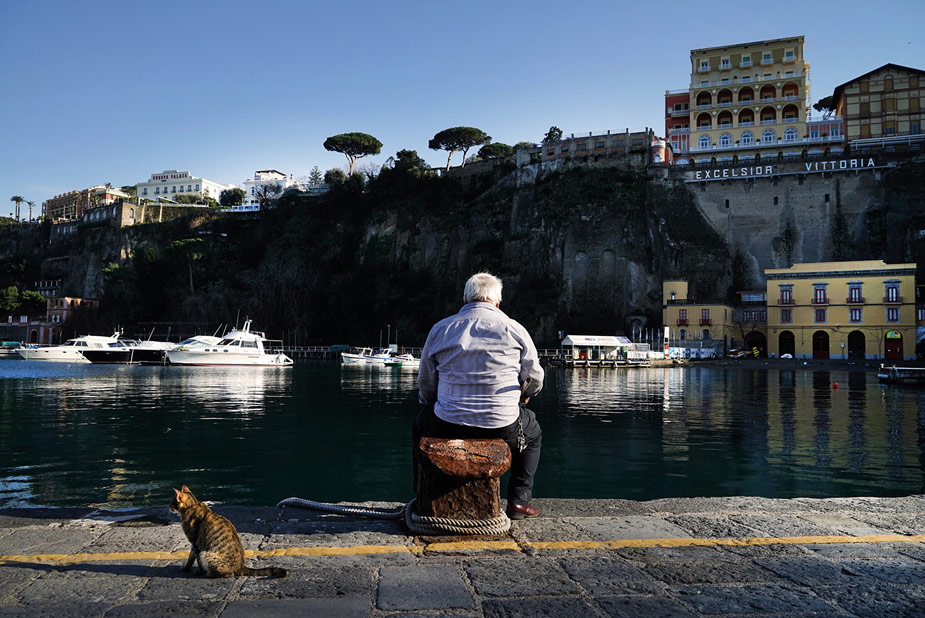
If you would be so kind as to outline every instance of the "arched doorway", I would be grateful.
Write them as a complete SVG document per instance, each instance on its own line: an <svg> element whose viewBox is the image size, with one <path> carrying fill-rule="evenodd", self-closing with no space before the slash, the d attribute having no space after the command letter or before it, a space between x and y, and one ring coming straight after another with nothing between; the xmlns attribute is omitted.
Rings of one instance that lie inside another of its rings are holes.
<svg viewBox="0 0 925 618"><path fill-rule="evenodd" d="M863 332L857 330L849 333L847 338L848 356L849 359L862 359L866 358L866 338Z"/></svg>
<svg viewBox="0 0 925 618"><path fill-rule="evenodd" d="M37 330L31 330L29 336L29 343L33 344L37 344L38 342L38 334Z"/></svg>
<svg viewBox="0 0 925 618"><path fill-rule="evenodd" d="M889 360L903 360L903 345L902 334L896 330L891 330L886 333L884 344L884 359Z"/></svg>
<svg viewBox="0 0 925 618"><path fill-rule="evenodd" d="M782 331L779 336L779 356L782 357L787 354L789 354L791 358L795 357L795 339L794 334L790 331Z"/></svg>
<svg viewBox="0 0 925 618"><path fill-rule="evenodd" d="M829 335L824 331L819 330L814 333L812 339L812 359L829 359Z"/></svg>
<svg viewBox="0 0 925 618"><path fill-rule="evenodd" d="M745 347L750 353L757 349L758 356L763 358L767 356L767 341L765 335L757 331L753 331L747 335L745 339Z"/></svg>

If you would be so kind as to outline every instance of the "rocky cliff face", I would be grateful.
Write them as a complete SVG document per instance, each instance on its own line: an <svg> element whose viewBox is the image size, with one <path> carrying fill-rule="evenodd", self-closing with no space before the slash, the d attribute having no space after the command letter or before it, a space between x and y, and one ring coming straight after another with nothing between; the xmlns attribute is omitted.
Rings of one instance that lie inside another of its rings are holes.
<svg viewBox="0 0 925 618"><path fill-rule="evenodd" d="M66 294L104 299L102 328L148 322L231 323L246 314L267 331L292 343L374 343L386 324L407 345L420 344L433 322L459 308L465 278L483 269L500 275L505 281L504 310L531 329L539 345L556 345L558 331L607 335L660 324L662 280L688 279L692 297L701 300L734 299L734 291L764 287L763 269L804 261L880 258L895 262L915 261L925 228L921 162L910 162L880 171L703 183L688 182L690 170L646 170L641 159L621 158L502 169L491 175L472 175L465 183L419 174L385 173L364 189L348 185L325 196L284 200L277 209L246 218L216 213L127 228L85 227L67 242L50 245L38 235L17 230L9 237L16 251L28 251L42 267L36 278L62 278Z"/></svg>

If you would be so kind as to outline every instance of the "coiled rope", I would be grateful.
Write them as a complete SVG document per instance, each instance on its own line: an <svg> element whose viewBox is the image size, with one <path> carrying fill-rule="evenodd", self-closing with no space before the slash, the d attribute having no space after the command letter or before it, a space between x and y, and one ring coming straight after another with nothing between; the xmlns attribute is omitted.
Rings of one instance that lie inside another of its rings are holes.
<svg viewBox="0 0 925 618"><path fill-rule="evenodd" d="M308 500L296 497L290 497L279 502L276 507L287 506L305 508L337 514L359 516L383 520L403 521L408 530L415 535L485 535L504 534L510 529L511 521L504 511L499 517L486 520L470 520L423 516L414 513L415 500L397 509L390 511L347 505L338 505Z"/></svg>

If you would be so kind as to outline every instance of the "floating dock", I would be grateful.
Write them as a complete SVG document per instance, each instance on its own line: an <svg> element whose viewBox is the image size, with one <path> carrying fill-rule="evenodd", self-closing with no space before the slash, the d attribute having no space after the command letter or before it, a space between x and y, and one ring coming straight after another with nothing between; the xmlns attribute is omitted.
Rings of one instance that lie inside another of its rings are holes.
<svg viewBox="0 0 925 618"><path fill-rule="evenodd" d="M878 378L881 382L902 384L903 383L921 383L925 382L925 367L904 367L895 365L889 366L881 363L878 373Z"/></svg>

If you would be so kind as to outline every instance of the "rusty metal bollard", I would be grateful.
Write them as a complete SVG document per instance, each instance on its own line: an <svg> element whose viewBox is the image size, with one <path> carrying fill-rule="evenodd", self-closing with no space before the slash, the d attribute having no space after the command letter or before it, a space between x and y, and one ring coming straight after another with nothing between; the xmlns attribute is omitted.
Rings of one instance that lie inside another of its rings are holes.
<svg viewBox="0 0 925 618"><path fill-rule="evenodd" d="M416 462L416 513L421 516L440 517L453 519L484 520L496 518L501 515L500 478L510 467L511 457L509 446L502 439L450 439L423 437L418 444Z"/></svg>

